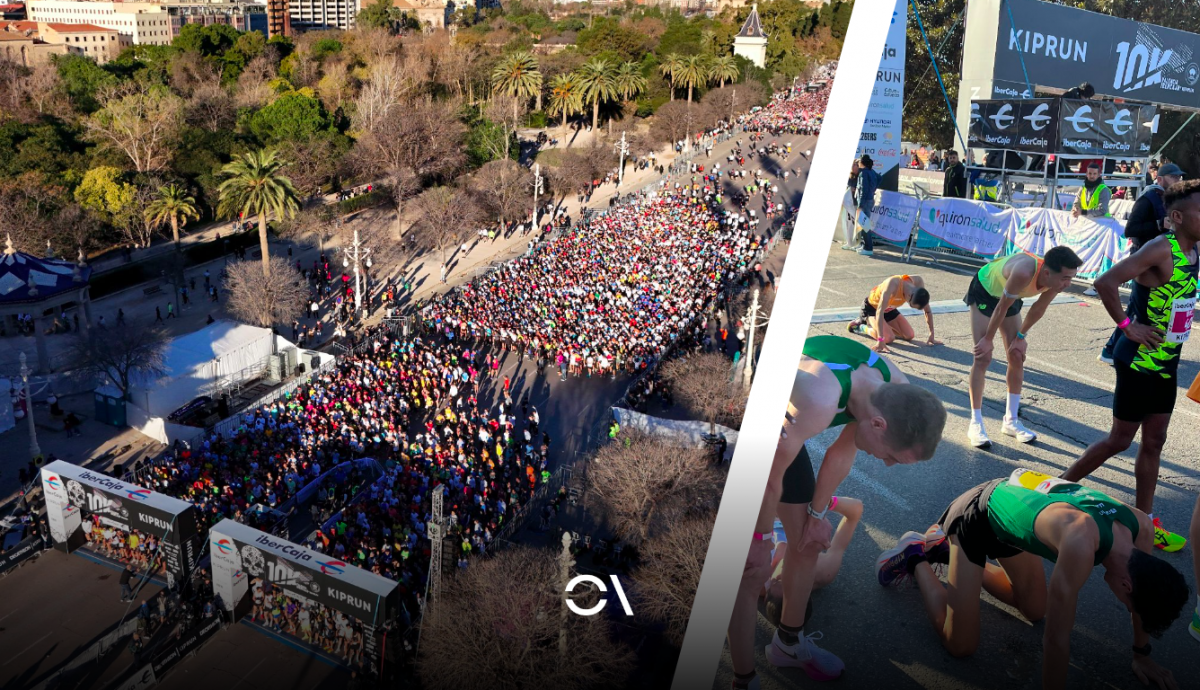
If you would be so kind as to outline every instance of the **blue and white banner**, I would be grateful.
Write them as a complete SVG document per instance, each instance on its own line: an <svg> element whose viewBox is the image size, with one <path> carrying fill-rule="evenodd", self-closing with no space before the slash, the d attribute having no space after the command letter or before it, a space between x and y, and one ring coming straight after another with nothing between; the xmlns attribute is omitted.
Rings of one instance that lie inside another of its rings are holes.
<svg viewBox="0 0 1200 690"><path fill-rule="evenodd" d="M1004 249L1006 239L1014 235L1018 221L1017 210L965 199L944 198L922 202L918 216L920 230L954 247L984 256L994 256Z"/></svg>
<svg viewBox="0 0 1200 690"><path fill-rule="evenodd" d="M898 183L899 166L902 162L901 133L905 69L906 31L908 12L908 0L896 0L891 23L881 58L866 116L861 132L856 158L866 154L875 161L873 169L883 177L884 189L895 189Z"/></svg>
<svg viewBox="0 0 1200 690"><path fill-rule="evenodd" d="M878 238L897 243L907 242L914 222L920 209L920 202L914 197L895 192L880 190L870 217L871 230Z"/></svg>

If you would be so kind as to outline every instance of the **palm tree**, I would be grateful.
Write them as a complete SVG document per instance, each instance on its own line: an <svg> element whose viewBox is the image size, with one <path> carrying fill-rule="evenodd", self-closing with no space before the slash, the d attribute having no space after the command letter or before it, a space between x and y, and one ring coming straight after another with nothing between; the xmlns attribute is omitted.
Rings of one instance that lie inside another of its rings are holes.
<svg viewBox="0 0 1200 690"><path fill-rule="evenodd" d="M553 116L561 114L563 127L566 127L568 117L582 109L582 91L572 75L566 74L559 74L553 78L550 85L548 112Z"/></svg>
<svg viewBox="0 0 1200 690"><path fill-rule="evenodd" d="M736 80L740 74L735 58L730 55L726 55L715 58L710 65L710 79L715 80L719 82L719 87L723 87L727 81L732 82Z"/></svg>
<svg viewBox="0 0 1200 690"><path fill-rule="evenodd" d="M618 66L613 75L614 85L623 100L630 101L644 91L647 85L647 80L641 73L639 64L632 62L626 62Z"/></svg>
<svg viewBox="0 0 1200 690"><path fill-rule="evenodd" d="M709 53L713 53L714 44L716 40L716 35L714 31L710 29L704 29L701 33L701 44L705 52Z"/></svg>
<svg viewBox="0 0 1200 690"><path fill-rule="evenodd" d="M583 65L576 71L575 78L580 88L583 101L591 104L593 109L592 126L593 132L597 128L599 107L601 101L611 100L618 95L614 84L612 63L602 58L594 58Z"/></svg>
<svg viewBox="0 0 1200 690"><path fill-rule="evenodd" d="M680 70L682 66L682 61L679 55L675 53L668 53L659 66L659 70L663 76L667 78L671 87L671 100L675 100L675 91Z"/></svg>
<svg viewBox="0 0 1200 690"><path fill-rule="evenodd" d="M172 229L174 244L177 252L182 251L179 233L179 227L182 220L185 224L188 218L199 219L200 215L195 206L195 199L187 194L186 190L174 184L159 189L155 198L148 206L145 213L147 221L156 225L170 224Z"/></svg>
<svg viewBox="0 0 1200 690"><path fill-rule="evenodd" d="M267 229L267 214L274 213L280 220L293 216L298 208L297 193L290 179L280 173L284 164L272 149L247 152L235 158L221 169L220 176L225 178L218 188L219 197L218 212L232 217L238 211L245 217L257 214L264 275L270 275Z"/></svg>
<svg viewBox="0 0 1200 690"><path fill-rule="evenodd" d="M500 92L518 99L526 99L537 96L539 109L543 77L538 68L537 59L528 51L517 51L503 57L493 70L491 77L493 93ZM514 102L514 120L516 119L518 102Z"/></svg>
<svg viewBox="0 0 1200 690"><path fill-rule="evenodd" d="M709 71L706 58L701 55L690 55L681 59L680 65L677 76L681 86L686 86L688 90L688 102L692 102L693 89L707 82Z"/></svg>

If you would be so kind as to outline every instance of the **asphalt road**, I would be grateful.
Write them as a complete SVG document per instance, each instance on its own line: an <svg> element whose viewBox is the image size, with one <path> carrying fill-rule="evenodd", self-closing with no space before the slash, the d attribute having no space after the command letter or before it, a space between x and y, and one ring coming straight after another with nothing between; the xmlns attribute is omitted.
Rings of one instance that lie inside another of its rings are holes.
<svg viewBox="0 0 1200 690"><path fill-rule="evenodd" d="M862 498L865 512L836 581L813 596L814 614L805 632L823 631L822 647L839 655L848 666L844 677L827 686L848 688L1031 689L1040 687L1042 624L1029 624L1012 610L983 593L981 646L973 658L955 659L944 652L923 611L919 593L914 589L884 590L875 579L874 560L907 530L924 531L955 497L975 485L1023 467L1056 476L1109 429L1114 371L1095 359L1113 326L1097 299L1083 296L1083 285L1076 286L1031 329L1021 419L1040 439L1026 446L998 433L1004 410L1004 364L994 361L988 375L983 416L994 445L988 450L974 449L964 439L969 416L967 381L972 357L969 315L961 303L976 265L954 260L900 262L896 254L880 250L870 259L840 249L840 240L832 245L810 334L846 334L844 312L856 312L870 289L888 276L905 272L923 276L935 307L934 324L942 346L926 346L923 317L911 318L919 344L892 345L890 355L912 380L939 395L949 412L946 433L933 460L913 466L886 468L879 461L860 453L853 471L837 494ZM1132 633L1125 609L1109 591L1098 568L1081 592L1072 643L1069 688L1141 688L1130 668ZM1183 394L1200 368L1200 346L1185 347L1179 375L1181 387L1164 453L1154 512L1170 530L1186 533L1200 481L1200 431L1196 430L1200 409ZM1154 658L1173 672L1181 688L1200 688L1200 645L1186 632L1194 598L1162 640L1153 640ZM1084 483L1133 504L1135 446L1107 463ZM819 686L798 669L774 669L761 653L775 630L760 616L757 666L763 689ZM1195 593L1191 545L1176 554L1159 554L1182 572ZM733 677L725 651L715 688L728 688ZM815 445L829 444L836 436L826 432ZM824 452L813 453L815 464Z"/></svg>

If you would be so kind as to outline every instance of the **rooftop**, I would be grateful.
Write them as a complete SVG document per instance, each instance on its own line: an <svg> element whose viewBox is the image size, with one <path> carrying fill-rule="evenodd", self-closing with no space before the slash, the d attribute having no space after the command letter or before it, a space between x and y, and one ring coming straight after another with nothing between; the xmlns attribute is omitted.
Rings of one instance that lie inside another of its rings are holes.
<svg viewBox="0 0 1200 690"><path fill-rule="evenodd" d="M763 30L759 16L757 12L757 4L754 4L749 15L743 25L736 37L761 38L766 38L767 36Z"/></svg>

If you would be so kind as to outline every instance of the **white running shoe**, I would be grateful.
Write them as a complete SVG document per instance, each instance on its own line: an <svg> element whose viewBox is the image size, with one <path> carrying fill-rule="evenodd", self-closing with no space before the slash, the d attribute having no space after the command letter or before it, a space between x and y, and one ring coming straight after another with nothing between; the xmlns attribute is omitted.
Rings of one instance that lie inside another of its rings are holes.
<svg viewBox="0 0 1200 690"><path fill-rule="evenodd" d="M1011 420L1006 417L1002 427L1002 432L1006 435L1014 437L1021 443L1029 443L1037 439L1037 434L1031 431L1024 426L1019 419Z"/></svg>
<svg viewBox="0 0 1200 690"><path fill-rule="evenodd" d="M972 446L979 448L985 448L990 447L991 442L982 424L972 421L969 425L967 433L968 439Z"/></svg>
<svg viewBox="0 0 1200 690"><path fill-rule="evenodd" d="M1108 355L1102 352L1096 357L1098 361L1107 365L1113 366L1113 359L1111 355Z"/></svg>
<svg viewBox="0 0 1200 690"><path fill-rule="evenodd" d="M1084 292L1083 295L1091 297L1098 296L1098 294L1094 287L1089 286Z"/></svg>
<svg viewBox="0 0 1200 690"><path fill-rule="evenodd" d="M814 680L823 681L836 679L841 676L844 670L844 663L835 655L818 647L815 642L823 637L822 633L817 632L801 637L795 645L786 645L781 641L777 630L770 645L766 649L766 656L770 663L777 667L800 667Z"/></svg>

